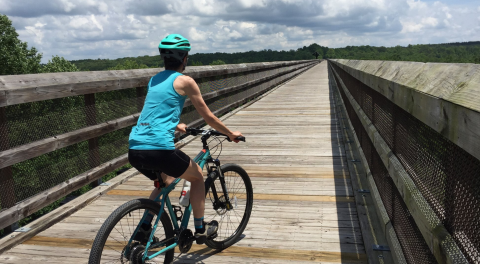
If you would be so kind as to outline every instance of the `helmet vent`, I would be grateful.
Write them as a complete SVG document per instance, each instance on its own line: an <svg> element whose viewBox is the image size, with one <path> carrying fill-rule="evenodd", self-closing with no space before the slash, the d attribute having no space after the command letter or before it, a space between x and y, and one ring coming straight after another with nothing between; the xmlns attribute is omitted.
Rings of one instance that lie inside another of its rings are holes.
<svg viewBox="0 0 480 264"><path fill-rule="evenodd" d="M174 45L177 43L167 42L162 42L163 45Z"/></svg>
<svg viewBox="0 0 480 264"><path fill-rule="evenodd" d="M177 40L181 40L181 38L177 37L174 38Z"/></svg>

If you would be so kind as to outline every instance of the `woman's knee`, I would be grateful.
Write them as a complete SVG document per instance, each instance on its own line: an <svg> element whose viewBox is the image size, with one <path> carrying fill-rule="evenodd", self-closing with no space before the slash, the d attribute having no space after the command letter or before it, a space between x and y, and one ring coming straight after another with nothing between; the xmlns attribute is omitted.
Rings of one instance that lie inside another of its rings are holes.
<svg viewBox="0 0 480 264"><path fill-rule="evenodd" d="M193 176L195 179L195 181L199 181L203 182L203 177L202 172L198 165L196 164L194 164L198 167L197 168Z"/></svg>
<svg viewBox="0 0 480 264"><path fill-rule="evenodd" d="M185 179L191 182L203 181L203 178L201 170L197 164L192 161L192 162L185 173L180 177L184 179Z"/></svg>

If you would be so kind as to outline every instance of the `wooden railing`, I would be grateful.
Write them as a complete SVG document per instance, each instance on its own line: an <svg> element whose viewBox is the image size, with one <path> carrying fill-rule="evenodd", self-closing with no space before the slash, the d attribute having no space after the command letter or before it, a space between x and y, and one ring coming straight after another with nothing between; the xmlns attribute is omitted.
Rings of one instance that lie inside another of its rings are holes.
<svg viewBox="0 0 480 264"><path fill-rule="evenodd" d="M479 77L480 65L464 64L341 60L329 60L330 76L344 106L358 146L364 151L359 160L369 167L366 175L379 212L379 218L387 234L397 234L386 239L391 242L392 253L403 251L407 263L480 263L480 179L480 81Z"/></svg>
<svg viewBox="0 0 480 264"><path fill-rule="evenodd" d="M0 230L28 216L47 205L119 168L128 163L127 155L128 143L126 134L137 121L143 104L149 79L163 69L141 69L135 70L93 72L55 73L7 76L0 76ZM203 97L214 114L221 115L317 64L318 60L297 61L211 66L188 67L184 74L194 78L201 88ZM203 120L193 108L190 102L187 98L181 120L191 126L203 125ZM51 162L45 167L29 164L33 160L52 159L56 155L63 158L57 164ZM107 144L101 143L121 131L116 141ZM115 98L120 96L121 100L110 100L101 103L97 100L107 97ZM73 149L83 149L82 155L74 155ZM121 154L112 159L110 154L120 150ZM80 174L70 175L78 170ZM70 106L63 110L62 105Z"/></svg>

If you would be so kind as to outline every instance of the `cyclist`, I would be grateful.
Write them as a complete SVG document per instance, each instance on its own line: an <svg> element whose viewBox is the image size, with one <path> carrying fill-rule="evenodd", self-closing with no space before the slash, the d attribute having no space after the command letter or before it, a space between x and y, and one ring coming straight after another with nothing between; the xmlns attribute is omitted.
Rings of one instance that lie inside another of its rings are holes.
<svg viewBox="0 0 480 264"><path fill-rule="evenodd" d="M165 70L157 74L150 79L148 86L148 90L143 108L136 126L132 128L129 139L129 151L128 156L130 164L143 174L155 182L155 186L159 186L157 177L154 171L161 171L162 179L167 186L179 177L191 182L190 202L192 206L197 244L203 244L207 238L216 233L219 223L215 221L204 223L205 194L204 183L201 168L188 156L180 150L174 148L174 131L186 133L187 124L179 123L180 117L187 95L198 112L211 127L229 136L231 140L238 142L235 138L243 135L237 131L233 132L224 125L209 109L203 99L199 87L192 78L182 74L188 62L188 52L191 48L189 41L179 34L171 34L164 38L159 45L160 54L165 64ZM151 224L153 215L149 215L142 224L140 230L134 239L143 242L147 240L151 232ZM161 190L156 187L150 195L150 199L155 199Z"/></svg>

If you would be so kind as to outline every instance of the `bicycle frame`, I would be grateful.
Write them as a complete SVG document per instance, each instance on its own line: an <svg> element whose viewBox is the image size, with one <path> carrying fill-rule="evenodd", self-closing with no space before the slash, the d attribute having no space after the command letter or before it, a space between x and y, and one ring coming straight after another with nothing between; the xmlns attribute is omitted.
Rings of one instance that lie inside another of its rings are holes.
<svg viewBox="0 0 480 264"><path fill-rule="evenodd" d="M173 223L174 229L176 231L187 228L192 210L191 204L185 209L180 226L178 225L178 221L170 200L168 195L175 187L179 183L181 179L177 178L167 187L162 189L159 195L155 198L154 202L161 202L161 208L151 232L148 242L146 246L145 251L147 253L150 246L165 246L165 242L159 242L152 245L153 237L159 221L162 214L163 214L165 205L167 206L172 223ZM202 170L207 162L211 158L210 151L207 147L201 151L194 159L194 162L198 164ZM176 247L179 244L176 242L167 247L149 256L146 254L143 257L143 261L150 260L163 253ZM149 211L147 209L129 241L127 245L131 244L133 239L138 231L142 222L143 222ZM126 249L125 254L129 254Z"/></svg>

